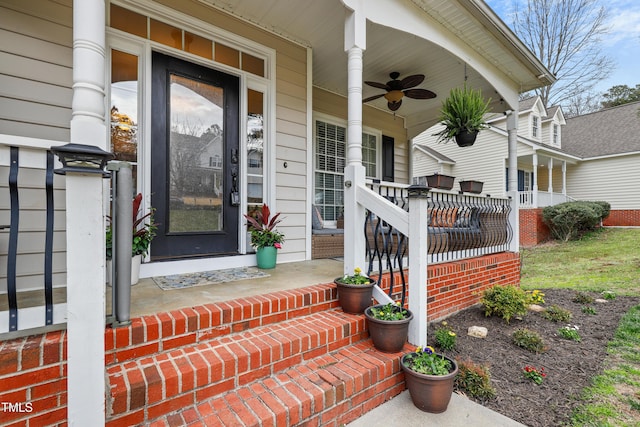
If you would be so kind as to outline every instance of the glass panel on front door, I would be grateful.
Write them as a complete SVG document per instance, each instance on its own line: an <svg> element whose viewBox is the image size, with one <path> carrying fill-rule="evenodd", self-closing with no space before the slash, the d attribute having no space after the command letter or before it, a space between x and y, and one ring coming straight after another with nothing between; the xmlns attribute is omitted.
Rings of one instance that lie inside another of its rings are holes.
<svg viewBox="0 0 640 427"><path fill-rule="evenodd" d="M223 229L223 198L224 178L222 167L224 160L224 120L223 109L224 89L212 85L173 74L170 77L170 104L169 179L170 185L169 228L169 232L215 232Z"/></svg>
<svg viewBox="0 0 640 427"><path fill-rule="evenodd" d="M239 206L241 196L239 171L239 77L155 52L152 56L151 151L151 204L155 209L154 220L159 224L158 231L151 248L151 260L160 260L190 257L237 254L239 250Z"/></svg>

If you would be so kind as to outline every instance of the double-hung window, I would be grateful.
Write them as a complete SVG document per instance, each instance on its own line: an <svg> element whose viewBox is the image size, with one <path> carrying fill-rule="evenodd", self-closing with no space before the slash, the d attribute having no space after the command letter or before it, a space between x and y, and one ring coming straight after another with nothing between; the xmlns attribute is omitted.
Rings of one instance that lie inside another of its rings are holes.
<svg viewBox="0 0 640 427"><path fill-rule="evenodd" d="M537 138L538 137L539 129L539 119L537 116L533 116L532 119L532 136L533 138Z"/></svg>
<svg viewBox="0 0 640 427"><path fill-rule="evenodd" d="M345 126L321 120L315 120L314 179L315 204L320 210L321 215L325 221L336 221L341 214L344 204L344 169L346 164L347 130ZM379 144L380 136L372 132L365 131L362 135L362 161L367 178L376 178L378 174L379 158Z"/></svg>

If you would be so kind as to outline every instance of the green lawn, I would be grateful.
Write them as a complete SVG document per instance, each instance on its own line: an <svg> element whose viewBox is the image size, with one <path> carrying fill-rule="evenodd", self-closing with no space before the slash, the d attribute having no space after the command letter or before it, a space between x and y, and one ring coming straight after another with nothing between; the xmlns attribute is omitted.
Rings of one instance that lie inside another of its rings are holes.
<svg viewBox="0 0 640 427"><path fill-rule="evenodd" d="M528 290L550 288L566 288L578 291L612 291L619 295L640 296L640 229L605 229L592 234L577 242L547 244L522 251L522 287ZM585 427L640 426L640 305L625 314L618 327L614 340L607 344L607 355L604 372L592 380L592 386L584 391L582 404L573 416L570 425Z"/></svg>
<svg viewBox="0 0 640 427"><path fill-rule="evenodd" d="M526 289L565 288L587 291L596 291L611 290L620 295L631 295L640 296L640 229L606 229L594 233L577 242L554 243L542 245L521 251L522 271L521 286Z"/></svg>

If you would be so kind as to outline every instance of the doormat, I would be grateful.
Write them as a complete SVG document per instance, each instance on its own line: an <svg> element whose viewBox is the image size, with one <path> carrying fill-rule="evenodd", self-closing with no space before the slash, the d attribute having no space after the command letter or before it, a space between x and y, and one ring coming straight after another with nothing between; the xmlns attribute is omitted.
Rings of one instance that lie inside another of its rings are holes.
<svg viewBox="0 0 640 427"><path fill-rule="evenodd" d="M218 284L241 280L267 277L271 276L255 267L241 267L234 268L201 272L152 277L157 286L164 290L173 290L199 286Z"/></svg>

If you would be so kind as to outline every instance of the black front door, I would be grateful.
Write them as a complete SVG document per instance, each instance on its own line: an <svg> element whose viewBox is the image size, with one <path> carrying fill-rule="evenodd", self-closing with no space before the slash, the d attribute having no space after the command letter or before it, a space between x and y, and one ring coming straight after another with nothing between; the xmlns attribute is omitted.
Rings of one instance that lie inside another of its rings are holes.
<svg viewBox="0 0 640 427"><path fill-rule="evenodd" d="M151 260L238 253L239 199L238 169L239 81L237 77L155 52L152 58L151 177L152 205L155 209L154 220L159 223L158 234L151 245Z"/></svg>

